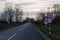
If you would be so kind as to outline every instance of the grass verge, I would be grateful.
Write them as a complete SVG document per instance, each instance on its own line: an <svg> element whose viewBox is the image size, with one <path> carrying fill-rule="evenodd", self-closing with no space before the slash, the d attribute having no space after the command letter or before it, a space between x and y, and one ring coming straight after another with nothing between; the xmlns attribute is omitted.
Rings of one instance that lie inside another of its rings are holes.
<svg viewBox="0 0 60 40"><path fill-rule="evenodd" d="M0 31L5 30L16 27L19 25L21 25L21 23L0 23Z"/></svg>
<svg viewBox="0 0 60 40"><path fill-rule="evenodd" d="M50 26L51 28L51 32L52 32L49 36L49 29L46 28L49 26L45 27L42 23L34 23L34 25L36 25L38 29L39 29L43 32L49 37L52 39L50 40L60 40L60 34L57 33L60 33L60 28L57 28L52 25ZM53 36L53 34L54 34L54 35Z"/></svg>

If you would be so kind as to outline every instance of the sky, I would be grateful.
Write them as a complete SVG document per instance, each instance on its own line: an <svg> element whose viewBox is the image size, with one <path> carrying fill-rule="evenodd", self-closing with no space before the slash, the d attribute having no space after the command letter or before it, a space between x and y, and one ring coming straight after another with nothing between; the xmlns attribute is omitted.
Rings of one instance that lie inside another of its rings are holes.
<svg viewBox="0 0 60 40"><path fill-rule="evenodd" d="M7 2L12 2L10 3L16 4L22 7L23 11L26 12L35 12L36 10L36 12L41 10L40 9L44 8L51 7L55 4L60 4L60 0L0 0L0 12L3 12L5 5Z"/></svg>
<svg viewBox="0 0 60 40"><path fill-rule="evenodd" d="M42 8L52 7L54 4L60 4L60 0L0 0L0 11L4 11L3 10L5 6L5 3L8 2L13 2L11 3L19 5L24 9L22 10L30 12L33 11L38 11Z"/></svg>

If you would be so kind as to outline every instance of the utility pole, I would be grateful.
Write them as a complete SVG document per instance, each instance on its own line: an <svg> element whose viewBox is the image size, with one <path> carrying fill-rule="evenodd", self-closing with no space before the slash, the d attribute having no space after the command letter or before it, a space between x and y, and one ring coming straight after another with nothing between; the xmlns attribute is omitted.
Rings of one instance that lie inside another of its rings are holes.
<svg viewBox="0 0 60 40"><path fill-rule="evenodd" d="M27 18L28 16L28 11L27 13Z"/></svg>

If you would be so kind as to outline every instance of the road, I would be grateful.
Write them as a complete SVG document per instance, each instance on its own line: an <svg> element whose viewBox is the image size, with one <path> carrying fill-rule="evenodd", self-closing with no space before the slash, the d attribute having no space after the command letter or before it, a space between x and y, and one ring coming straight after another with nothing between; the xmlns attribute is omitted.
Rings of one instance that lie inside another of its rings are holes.
<svg viewBox="0 0 60 40"><path fill-rule="evenodd" d="M25 24L18 26L19 27L9 29L4 31L0 31L0 40L44 40L44 39L41 35L39 31L37 31L37 30L33 24L31 23L25 23Z"/></svg>

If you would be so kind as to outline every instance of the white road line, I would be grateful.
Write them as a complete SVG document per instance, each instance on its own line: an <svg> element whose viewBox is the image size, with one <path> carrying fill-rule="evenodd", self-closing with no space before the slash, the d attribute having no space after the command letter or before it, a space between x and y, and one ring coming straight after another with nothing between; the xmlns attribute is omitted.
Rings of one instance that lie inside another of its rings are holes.
<svg viewBox="0 0 60 40"><path fill-rule="evenodd" d="M11 40L16 34L16 33L12 35L8 40Z"/></svg>
<svg viewBox="0 0 60 40"><path fill-rule="evenodd" d="M18 33L16 33L12 35L8 40L10 40ZM27 26L20 28L19 32L20 31L22 30L26 27L28 27ZM27 25L26 23L25 25Z"/></svg>
<svg viewBox="0 0 60 40"><path fill-rule="evenodd" d="M10 40L18 33L16 33L12 35L8 40ZM22 27L20 30L24 29L26 27Z"/></svg>

